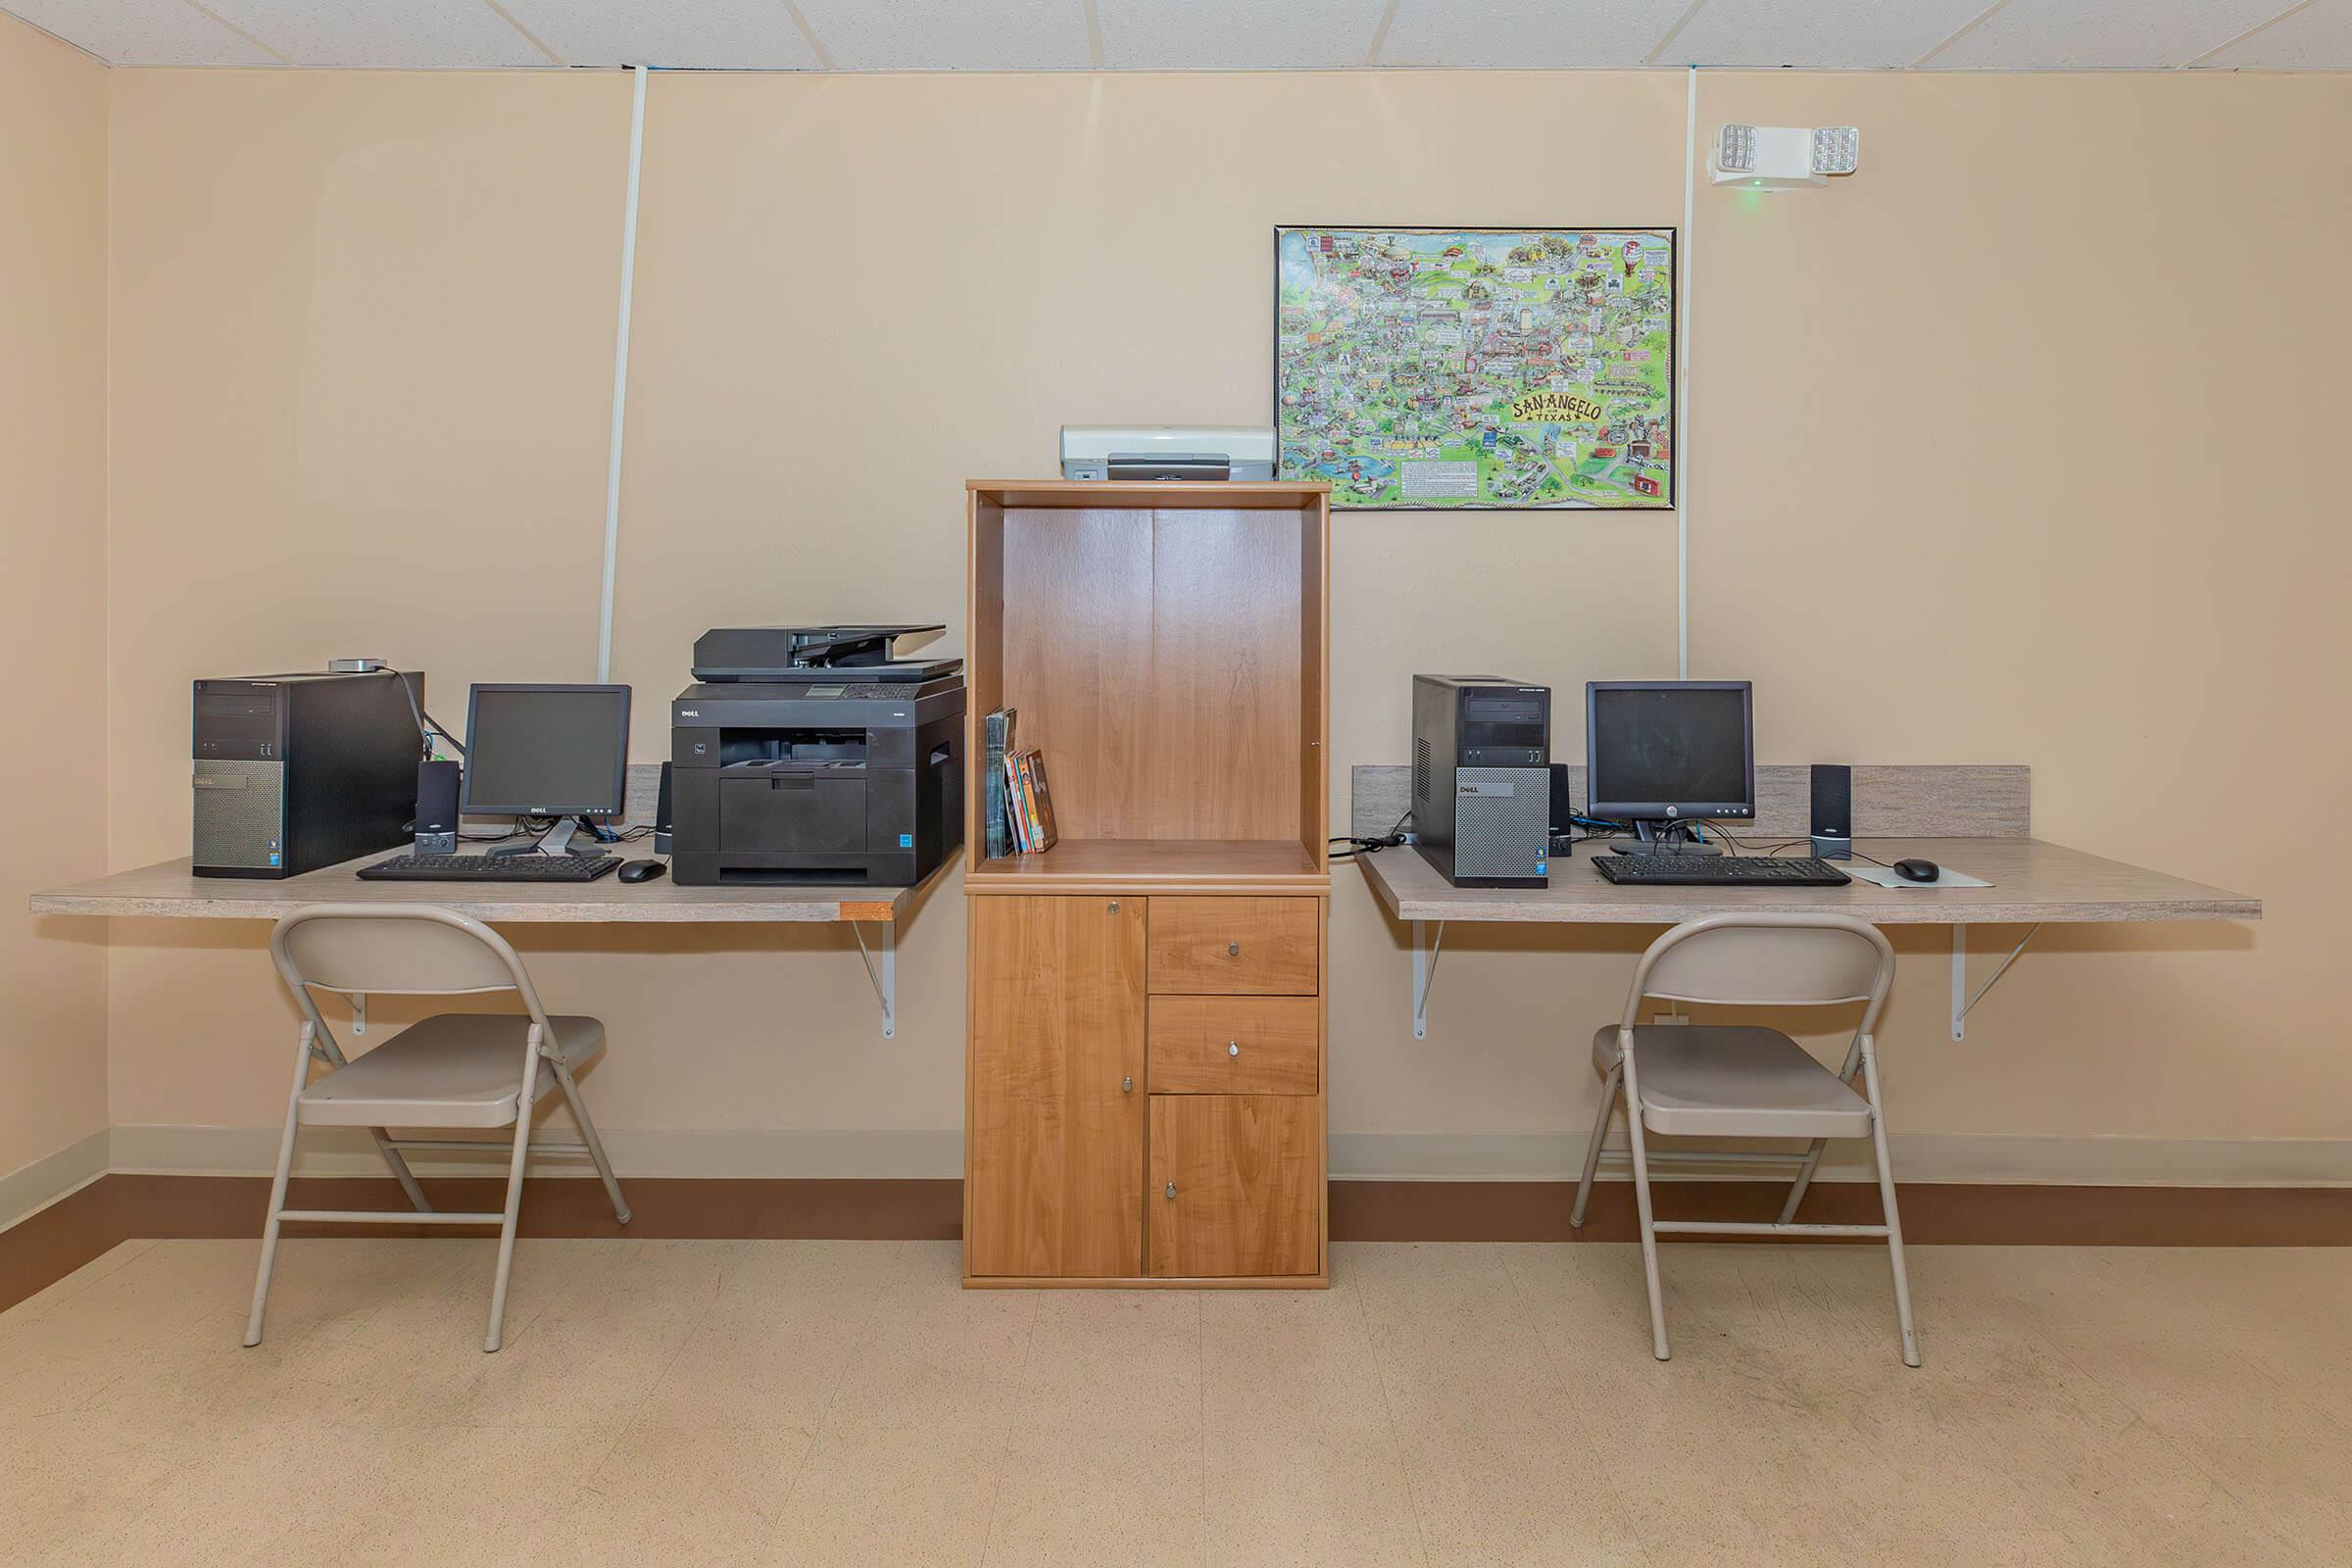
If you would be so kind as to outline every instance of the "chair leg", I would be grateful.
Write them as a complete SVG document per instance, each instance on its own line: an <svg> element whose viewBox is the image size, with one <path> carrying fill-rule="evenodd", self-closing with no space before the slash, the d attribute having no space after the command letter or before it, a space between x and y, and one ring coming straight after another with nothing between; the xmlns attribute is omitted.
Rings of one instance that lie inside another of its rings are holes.
<svg viewBox="0 0 2352 1568"><path fill-rule="evenodd" d="M314 1026L306 1021L300 1031L280 1149L270 1194L263 1240L249 1320L243 1343L246 1348L258 1347L263 1337L268 1293L270 1284L290 1175L291 1161L298 1129L300 1097L307 1083L314 1047Z"/></svg>
<svg viewBox="0 0 2352 1568"><path fill-rule="evenodd" d="M1797 1210L1816 1172L1826 1147L1827 1139L1812 1140L1808 1153L1795 1179L1777 1223L1785 1225L1792 1223Z"/></svg>
<svg viewBox="0 0 2352 1568"><path fill-rule="evenodd" d="M1590 1195L1622 1074L1622 1060L1609 1069L1604 1081L1603 1092L1570 1218L1571 1228L1581 1229L1584 1224Z"/></svg>
<svg viewBox="0 0 2352 1568"><path fill-rule="evenodd" d="M615 1176L568 1065L556 1058L551 1064L569 1109L612 1202L617 1222L624 1225L630 1222L632 1215L623 1198Z"/></svg>
<svg viewBox="0 0 2352 1568"><path fill-rule="evenodd" d="M1873 1135L1899 1326L1902 1361L1914 1369L1921 1364L1915 1336L1893 1177L1889 1158L1874 1048L1863 1047L1863 1066L1872 1113Z"/></svg>
<svg viewBox="0 0 2352 1568"><path fill-rule="evenodd" d="M385 1128L368 1128L369 1133L416 1211L432 1212L432 1206L418 1184L401 1152L392 1146Z"/></svg>
<svg viewBox="0 0 2352 1568"><path fill-rule="evenodd" d="M1815 1139L1812 1143L1780 1216L1779 1223L1786 1225L1793 1223L1797 1210L1808 1188L1817 1171L1826 1147L1827 1140ZM1850 1084L1860 1065L1862 1038L1858 1031L1839 1071L1839 1081Z"/></svg>
<svg viewBox="0 0 2352 1568"><path fill-rule="evenodd" d="M1665 1324L1642 1115L1634 1054L1629 1044L1622 1056L1639 1222L1653 1344L1653 1353L1660 1362L1671 1358Z"/></svg>
<svg viewBox="0 0 2352 1568"><path fill-rule="evenodd" d="M537 1032L535 1025L525 1060L516 1119L514 1140L503 1215L485 1348L486 1353L498 1351L503 1342L503 1326L537 1088L536 1080L539 1061Z"/></svg>

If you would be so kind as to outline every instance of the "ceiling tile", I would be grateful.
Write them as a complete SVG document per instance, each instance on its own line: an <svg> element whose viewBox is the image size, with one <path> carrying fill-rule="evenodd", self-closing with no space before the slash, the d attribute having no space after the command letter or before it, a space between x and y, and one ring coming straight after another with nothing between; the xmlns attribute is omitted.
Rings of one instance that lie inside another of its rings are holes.
<svg viewBox="0 0 2352 1568"><path fill-rule="evenodd" d="M1082 0L798 0L801 12L835 66L845 70L1023 70L1085 69L1092 64Z"/></svg>
<svg viewBox="0 0 2352 1568"><path fill-rule="evenodd" d="M1990 0L1707 0L1655 61L1662 65L1854 68L1910 66L1984 12Z"/></svg>
<svg viewBox="0 0 2352 1568"><path fill-rule="evenodd" d="M269 53L180 0L7 0L1 8L116 65L221 66L276 64Z"/></svg>
<svg viewBox="0 0 2352 1568"><path fill-rule="evenodd" d="M2285 10L2291 0L2014 0L1928 63L1933 68L2052 69L2156 68L2180 66Z"/></svg>
<svg viewBox="0 0 2352 1568"><path fill-rule="evenodd" d="M483 0L404 0L398 5L362 0L206 0L207 7L298 65L427 69L431 68L548 67L550 61Z"/></svg>
<svg viewBox="0 0 2352 1568"><path fill-rule="evenodd" d="M2225 49L2201 64L2218 68L2352 71L2352 0L2322 0Z"/></svg>
<svg viewBox="0 0 2352 1568"><path fill-rule="evenodd" d="M1638 66L1662 41L1688 8L1690 0L1400 0L1378 63L1384 66L1412 66L1604 68Z"/></svg>
<svg viewBox="0 0 2352 1568"><path fill-rule="evenodd" d="M1363 66L1388 0L1297 0L1271 7L1258 0L1197 0L1181 6L1162 0L1096 0L1106 65L1113 69L1176 70L1328 69Z"/></svg>
<svg viewBox="0 0 2352 1568"><path fill-rule="evenodd" d="M808 70L820 64L781 0L671 0L657 6L641 0L501 0L507 12L566 63L577 66L646 65L677 69Z"/></svg>

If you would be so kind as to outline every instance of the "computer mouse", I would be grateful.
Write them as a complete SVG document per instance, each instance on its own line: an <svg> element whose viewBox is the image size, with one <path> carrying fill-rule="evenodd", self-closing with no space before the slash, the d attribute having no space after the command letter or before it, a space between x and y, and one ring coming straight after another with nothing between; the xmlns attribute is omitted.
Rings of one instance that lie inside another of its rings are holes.
<svg viewBox="0 0 2352 1568"><path fill-rule="evenodd" d="M638 859L625 862L616 873L618 881L627 884L636 884L655 880L665 874L667 867L665 862L658 859Z"/></svg>
<svg viewBox="0 0 2352 1568"><path fill-rule="evenodd" d="M1939 867L1936 862L1923 858L1903 858L1894 862L1892 867L1898 875L1912 882L1927 883L1936 881L1939 875ZM624 867L621 874L626 878L629 867Z"/></svg>

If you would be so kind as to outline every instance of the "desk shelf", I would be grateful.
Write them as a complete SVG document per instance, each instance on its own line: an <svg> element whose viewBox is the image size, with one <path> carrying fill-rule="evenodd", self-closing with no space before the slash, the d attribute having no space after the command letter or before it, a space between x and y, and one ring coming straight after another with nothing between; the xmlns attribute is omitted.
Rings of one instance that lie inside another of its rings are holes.
<svg viewBox="0 0 2352 1568"><path fill-rule="evenodd" d="M385 852L373 852L351 861L281 879L199 878L186 857L31 895L28 910L36 916L271 920L316 904L436 906L492 924L849 924L879 1004L883 1039L895 1037L896 929L918 888L817 885L683 886L670 879L624 885L612 874L588 883L448 883L362 880L356 872Z"/></svg>

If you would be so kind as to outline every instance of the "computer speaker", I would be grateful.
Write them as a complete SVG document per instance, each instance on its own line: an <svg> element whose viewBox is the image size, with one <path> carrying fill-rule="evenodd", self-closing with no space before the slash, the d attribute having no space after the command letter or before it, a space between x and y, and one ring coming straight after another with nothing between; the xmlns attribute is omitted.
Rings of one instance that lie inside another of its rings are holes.
<svg viewBox="0 0 2352 1568"><path fill-rule="evenodd" d="M1821 858L1851 859L1852 820L1851 767L1845 764L1815 764L1810 769L1811 799L1811 837L1814 856Z"/></svg>
<svg viewBox="0 0 2352 1568"><path fill-rule="evenodd" d="M672 765L665 760L660 768L653 849L656 854L665 857L671 854L672 825Z"/></svg>
<svg viewBox="0 0 2352 1568"><path fill-rule="evenodd" d="M460 817L461 763L450 760L426 760L418 763L413 832L415 853L421 855L456 855Z"/></svg>

